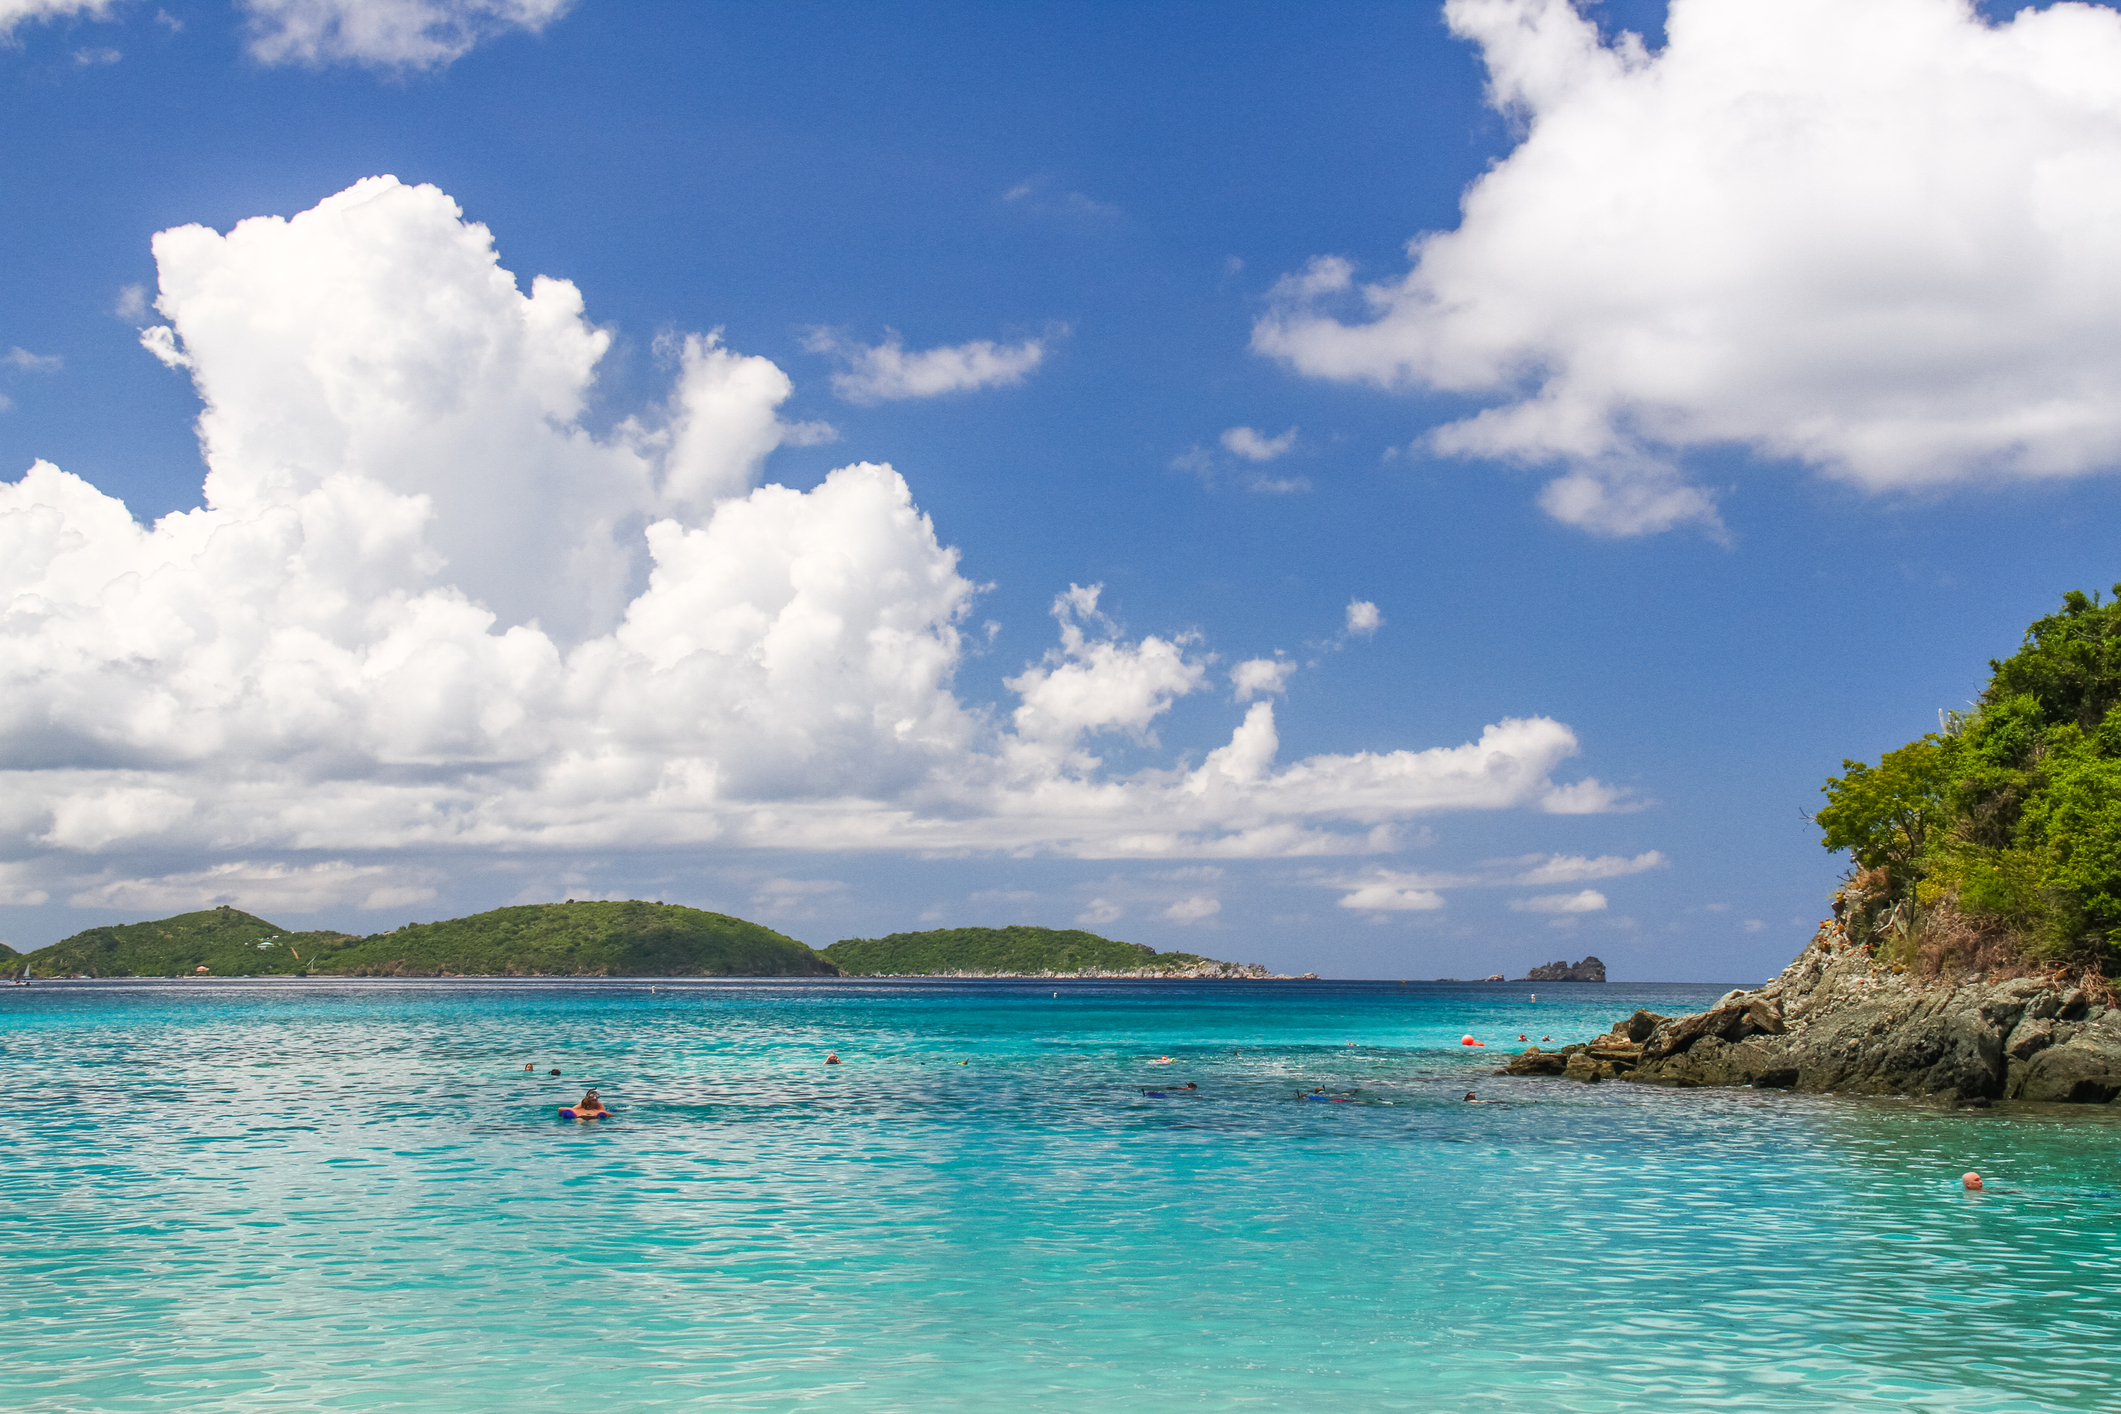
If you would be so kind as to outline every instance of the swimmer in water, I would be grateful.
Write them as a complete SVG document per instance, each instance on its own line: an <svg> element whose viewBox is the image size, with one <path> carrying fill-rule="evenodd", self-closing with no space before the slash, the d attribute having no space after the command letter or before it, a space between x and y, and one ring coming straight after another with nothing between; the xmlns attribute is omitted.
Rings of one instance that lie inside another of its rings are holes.
<svg viewBox="0 0 2121 1414"><path fill-rule="evenodd" d="M823 1064L830 1066L836 1066L842 1064L840 1059L835 1053L829 1052Z"/></svg>
<svg viewBox="0 0 2121 1414"><path fill-rule="evenodd" d="M1161 1065L1174 1063L1173 1059L1167 1055L1164 1055L1149 1063Z"/></svg>
<svg viewBox="0 0 2121 1414"><path fill-rule="evenodd" d="M561 1070L557 1068L554 1068L549 1071L549 1075L553 1077L558 1077L562 1074Z"/></svg>
<svg viewBox="0 0 2121 1414"><path fill-rule="evenodd" d="M596 1090L592 1088L587 1091L583 1099L574 1106L561 1108L560 1113L564 1116L580 1121L598 1120L609 1117L611 1112L605 1109Z"/></svg>
<svg viewBox="0 0 2121 1414"><path fill-rule="evenodd" d="M1981 1191L1985 1187L1980 1175L1975 1172L1968 1172L1962 1176L1963 1188L1969 1191Z"/></svg>

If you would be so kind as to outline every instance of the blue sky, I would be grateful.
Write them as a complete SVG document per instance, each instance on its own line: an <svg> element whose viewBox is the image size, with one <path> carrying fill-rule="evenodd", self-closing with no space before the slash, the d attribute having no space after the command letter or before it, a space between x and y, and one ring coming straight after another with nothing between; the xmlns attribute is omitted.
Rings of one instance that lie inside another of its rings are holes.
<svg viewBox="0 0 2121 1414"><path fill-rule="evenodd" d="M732 6L577 0L0 0L9 141L0 152L0 472L10 600L0 937L26 949L92 925L230 901L286 923L364 931L536 898L653 896L758 918L813 943L940 924L1038 922L1333 976L1477 976L1595 952L1619 978L1758 981L1795 954L1839 873L1803 816L1843 756L1876 757L1962 704L2062 590L2113 583L2121 216L2121 16L2070 4L2028 15L1890 0L1856 23L1824 3L1568 4L1522 0L1379 6Z"/></svg>

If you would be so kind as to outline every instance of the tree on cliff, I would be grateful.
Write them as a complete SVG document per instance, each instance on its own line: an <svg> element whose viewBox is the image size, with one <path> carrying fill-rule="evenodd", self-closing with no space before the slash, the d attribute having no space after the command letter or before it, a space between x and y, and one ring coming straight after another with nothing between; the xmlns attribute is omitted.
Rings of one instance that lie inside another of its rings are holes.
<svg viewBox="0 0 2121 1414"><path fill-rule="evenodd" d="M1816 816L1825 848L1849 851L1874 903L1863 918L1851 920L1854 934L1884 934L1905 950L1936 949L1954 934L2007 940L2020 954L2113 968L2121 941L2121 584L2112 603L2075 590L2064 596L2062 611L2032 623L2017 654L1991 665L1991 679L1971 713L1949 714L1943 729L1884 755L1875 767L1853 760L1823 787L1829 802Z"/></svg>

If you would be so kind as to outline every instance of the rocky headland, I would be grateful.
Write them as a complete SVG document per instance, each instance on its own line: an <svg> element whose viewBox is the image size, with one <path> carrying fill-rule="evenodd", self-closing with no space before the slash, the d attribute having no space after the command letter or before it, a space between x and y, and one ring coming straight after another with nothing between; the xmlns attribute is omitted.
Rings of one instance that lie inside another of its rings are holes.
<svg viewBox="0 0 2121 1414"><path fill-rule="evenodd" d="M1860 913L1861 892L1850 888L1836 896L1836 917L1823 923L1803 953L1777 978L1759 989L1730 991L1709 1011L1673 1019L1640 1010L1594 1041L1543 1053L1536 1046L1510 1060L1504 1074L1553 1075L1585 1081L1620 1080L1675 1087L1754 1086L1820 1093L1923 1096L1947 1103L2033 1102L2107 1104L2121 1098L2121 1008L2099 978L2014 969L1923 975L1897 967L1849 937L1843 919Z"/></svg>

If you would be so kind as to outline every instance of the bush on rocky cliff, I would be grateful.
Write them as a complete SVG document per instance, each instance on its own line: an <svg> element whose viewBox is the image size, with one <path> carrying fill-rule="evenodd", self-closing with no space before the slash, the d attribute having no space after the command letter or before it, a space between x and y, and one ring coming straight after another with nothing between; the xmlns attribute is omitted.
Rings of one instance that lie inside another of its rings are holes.
<svg viewBox="0 0 2121 1414"><path fill-rule="evenodd" d="M1901 961L1968 965L1974 949L1991 955L2000 937L2025 957L2115 970L2121 943L2121 584L2112 603L2072 590L2060 611L2030 625L2019 653L1991 665L1991 680L1972 712L1947 714L1942 729L1883 756L1876 766L1852 760L1822 788L1830 799L1816 817L1825 848L1849 850L1870 902L1849 922L1852 938L1891 950Z"/></svg>

